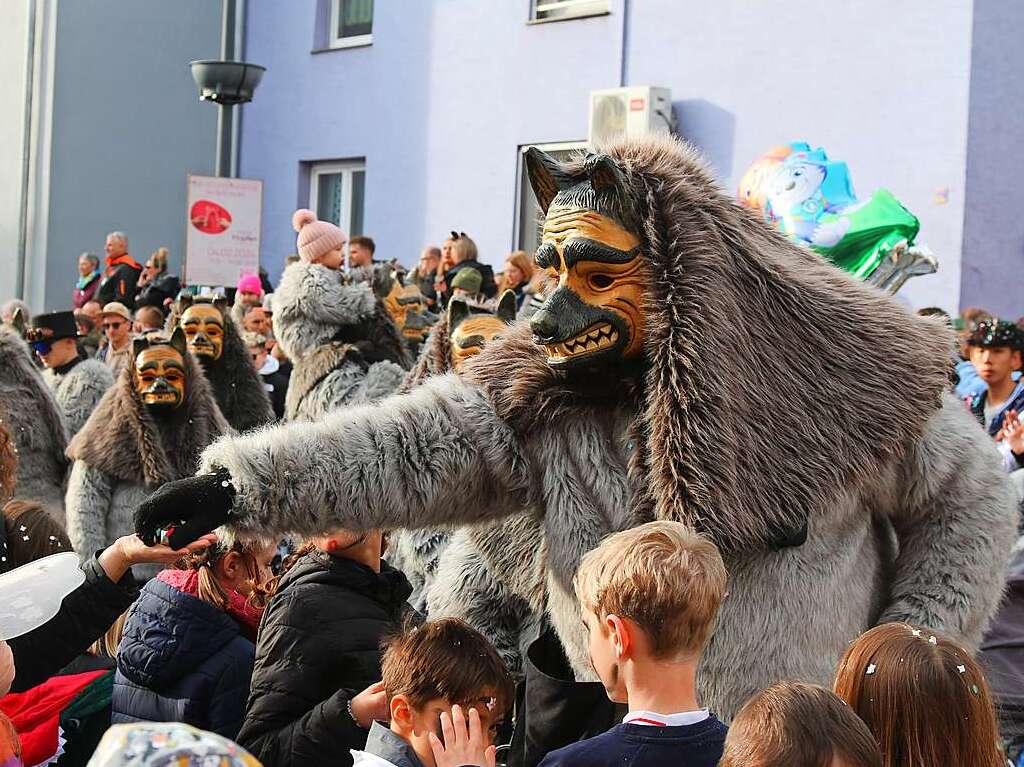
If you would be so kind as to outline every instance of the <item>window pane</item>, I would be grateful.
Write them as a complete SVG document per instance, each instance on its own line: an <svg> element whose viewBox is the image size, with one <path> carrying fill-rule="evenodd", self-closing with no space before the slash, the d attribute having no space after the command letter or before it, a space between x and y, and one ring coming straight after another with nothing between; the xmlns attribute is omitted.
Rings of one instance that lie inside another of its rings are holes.
<svg viewBox="0 0 1024 767"><path fill-rule="evenodd" d="M342 173L324 173L317 176L317 208L316 212L318 219L331 222L340 226L341 219L340 215L342 202Z"/></svg>
<svg viewBox="0 0 1024 767"><path fill-rule="evenodd" d="M342 38L372 34L373 0L337 0L340 4L338 19L337 37Z"/></svg>
<svg viewBox="0 0 1024 767"><path fill-rule="evenodd" d="M357 170L352 174L351 227L350 236L359 235L363 234L365 182L365 170Z"/></svg>
<svg viewBox="0 0 1024 767"><path fill-rule="evenodd" d="M534 18L538 20L592 15L609 11L609 3L605 0L534 0Z"/></svg>

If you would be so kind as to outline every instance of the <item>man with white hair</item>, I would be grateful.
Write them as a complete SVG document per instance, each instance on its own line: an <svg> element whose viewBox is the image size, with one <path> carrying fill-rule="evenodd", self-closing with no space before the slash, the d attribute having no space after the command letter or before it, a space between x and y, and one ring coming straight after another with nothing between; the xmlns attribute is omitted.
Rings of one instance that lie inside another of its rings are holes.
<svg viewBox="0 0 1024 767"><path fill-rule="evenodd" d="M113 302L122 304L129 309L134 308L137 285L142 268L128 253L128 240L125 232L115 231L107 235L105 247L106 263L102 281L96 295L96 300L103 305Z"/></svg>

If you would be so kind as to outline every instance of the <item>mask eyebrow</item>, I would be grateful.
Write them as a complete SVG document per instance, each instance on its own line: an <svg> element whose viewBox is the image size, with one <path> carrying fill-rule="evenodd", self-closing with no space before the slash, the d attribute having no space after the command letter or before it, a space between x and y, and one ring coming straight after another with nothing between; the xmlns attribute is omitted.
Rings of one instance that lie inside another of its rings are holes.
<svg viewBox="0 0 1024 767"><path fill-rule="evenodd" d="M542 268L557 268L559 259L557 249L552 243L543 243L538 248L535 257L535 263Z"/></svg>
<svg viewBox="0 0 1024 767"><path fill-rule="evenodd" d="M565 244L562 252L567 270L580 261L589 261L614 264L624 264L634 260L639 254L639 246L628 251L623 251L595 240L584 238L574 238Z"/></svg>

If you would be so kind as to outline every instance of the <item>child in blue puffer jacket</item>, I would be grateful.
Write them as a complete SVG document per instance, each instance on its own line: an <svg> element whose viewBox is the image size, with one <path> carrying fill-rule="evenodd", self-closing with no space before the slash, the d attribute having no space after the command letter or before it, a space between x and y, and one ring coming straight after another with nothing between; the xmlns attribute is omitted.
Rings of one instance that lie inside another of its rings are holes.
<svg viewBox="0 0 1024 767"><path fill-rule="evenodd" d="M145 586L127 618L119 647L112 702L112 724L143 721L182 722L234 739L241 727L253 669L256 634L263 611L263 586L271 577L269 564L276 551L274 542L235 542L229 545L219 544L184 561L182 569L165 570Z"/></svg>

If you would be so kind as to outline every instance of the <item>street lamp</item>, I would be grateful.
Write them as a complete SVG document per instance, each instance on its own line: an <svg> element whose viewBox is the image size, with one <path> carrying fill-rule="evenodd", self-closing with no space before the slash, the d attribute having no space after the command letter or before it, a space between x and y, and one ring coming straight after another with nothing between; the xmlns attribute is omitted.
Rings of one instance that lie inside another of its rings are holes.
<svg viewBox="0 0 1024 767"><path fill-rule="evenodd" d="M266 67L245 62L218 60L197 60L190 62L191 73L198 88L200 101L211 101L219 105L218 124L218 139L216 149L216 176L231 177L231 147L234 106L250 102Z"/></svg>

